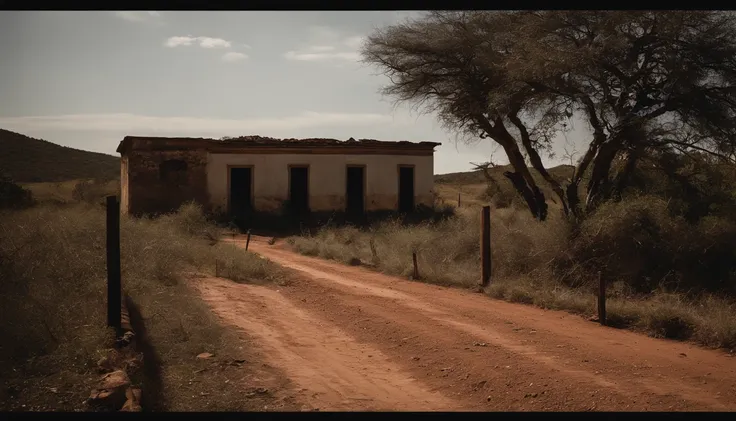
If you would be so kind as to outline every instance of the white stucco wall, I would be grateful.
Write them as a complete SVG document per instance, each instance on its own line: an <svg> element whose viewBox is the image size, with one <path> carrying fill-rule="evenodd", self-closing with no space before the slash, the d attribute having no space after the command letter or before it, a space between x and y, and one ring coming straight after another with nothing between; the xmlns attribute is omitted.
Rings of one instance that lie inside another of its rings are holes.
<svg viewBox="0 0 736 421"><path fill-rule="evenodd" d="M433 156L375 155L346 155L332 154L326 155L304 154L209 154L207 168L208 190L213 208L227 209L228 191L228 166L253 166L253 205L257 211L273 211L279 209L283 201L288 199L289 191L289 165L309 165L309 183L310 207L312 211L343 210L345 205L346 179L346 165L364 165L366 181L366 210L395 210L398 206L398 165L413 165L415 177L415 204L432 205L433 173Z"/></svg>

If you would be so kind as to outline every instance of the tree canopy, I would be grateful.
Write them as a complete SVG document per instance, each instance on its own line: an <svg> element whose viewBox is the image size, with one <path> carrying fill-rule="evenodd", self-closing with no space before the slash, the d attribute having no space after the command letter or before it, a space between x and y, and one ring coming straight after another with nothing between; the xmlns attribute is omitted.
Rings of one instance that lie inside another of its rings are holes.
<svg viewBox="0 0 736 421"><path fill-rule="evenodd" d="M566 214L579 218L602 201L618 197L639 162L670 154L708 154L721 161L736 162L736 21L732 12L704 11L444 11L428 13L425 17L376 30L361 49L365 62L376 65L390 80L383 93L437 115L447 127L470 136L489 139L501 146L514 170L504 173L524 199L533 215L541 221L547 217L546 200L530 171L537 171L556 194ZM590 125L592 135L572 177L564 184L553 178L544 166L541 156L551 151L553 140L576 114ZM614 167L616 159L625 163ZM585 175L588 184L580 186ZM586 198L580 199L581 187Z"/></svg>

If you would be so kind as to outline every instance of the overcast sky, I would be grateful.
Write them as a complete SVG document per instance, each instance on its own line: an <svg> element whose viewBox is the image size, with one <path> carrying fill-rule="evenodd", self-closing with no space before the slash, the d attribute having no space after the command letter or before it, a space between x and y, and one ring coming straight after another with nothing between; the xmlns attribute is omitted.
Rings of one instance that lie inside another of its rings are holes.
<svg viewBox="0 0 736 421"><path fill-rule="evenodd" d="M380 96L379 88L390 81L375 69L358 62L360 43L374 28L392 24L420 13L395 11L327 12L122 12L90 11L80 12L0 12L0 127L71 147L113 154L118 142L126 135L218 137L248 135L283 137L373 138L381 140L440 141L435 158L435 174L469 170L471 162L494 161L505 164L503 154L486 139L471 147L455 144L455 133L443 130L435 117L395 108L390 99ZM582 127L566 139L579 145L587 137Z"/></svg>

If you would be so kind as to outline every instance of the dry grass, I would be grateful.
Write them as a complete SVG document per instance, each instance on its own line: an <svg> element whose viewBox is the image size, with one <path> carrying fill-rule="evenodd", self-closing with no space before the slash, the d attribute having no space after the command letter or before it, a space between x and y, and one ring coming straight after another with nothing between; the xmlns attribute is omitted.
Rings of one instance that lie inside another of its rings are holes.
<svg viewBox="0 0 736 421"><path fill-rule="evenodd" d="M74 204L81 202L96 203L100 203L104 201L105 196L119 194L120 184L119 180L102 181L92 180L67 180L69 181L53 182L23 183L21 185L32 192L34 199L41 204L55 204L59 205Z"/></svg>
<svg viewBox="0 0 736 421"><path fill-rule="evenodd" d="M79 204L62 208L42 206L23 211L2 213L0 221L0 334L3 338L0 354L0 376L5 382L0 397L2 409L80 410L95 378L95 364L104 349L110 347L111 334L105 329L105 216L103 207ZM235 346L234 334L221 328L213 314L181 278L184 273L214 275L216 258L228 262L226 274L240 282L261 282L279 278L279 269L254 255L229 245L211 245L221 231L207 221L198 207L187 204L178 213L153 220L123 218L121 222L121 255L123 287L141 310L149 336L163 366L161 382L165 391L165 401L156 403L157 409L180 410L240 410L248 408L248 403L237 386L222 385L218 376L200 376L192 382L198 362L195 357L204 351L214 353L219 361L239 358L243 351ZM217 393L217 399L207 398L202 392ZM54 388L58 394L51 394L47 388Z"/></svg>
<svg viewBox="0 0 736 421"><path fill-rule="evenodd" d="M595 314L597 271L604 267L610 280L608 314L611 324L644 331L653 336L694 340L708 347L736 348L736 305L723 290L718 294L709 293L706 285L688 294L678 292L676 285L659 283L657 289L643 294L641 289L652 284L649 279L639 279L647 272L642 269L634 277L623 259L633 256L649 256L683 229L676 218L658 213L660 234L648 243L622 227L635 226L631 221L640 219L644 207L656 214L660 202L644 198L627 202L602 210L598 218L591 218L578 237L572 238L570 228L561 216L553 213L545 224L534 221L527 212L511 208L491 209L493 280L487 291L493 297L510 301L569 311L587 316ZM326 227L311 236L290 237L288 241L298 252L351 264L360 263L388 274L408 277L412 272L412 250L417 251L420 276L424 282L464 287L477 286L479 278L479 213L473 209L461 209L457 216L442 222L410 227L390 220L365 231L350 227ZM670 270L678 270L669 277L690 286L696 273L689 269L694 263L686 257L693 256L713 264L736 239L736 229L732 232L721 224L721 236L716 236L711 222L703 221L703 226L690 228L687 240L691 245L678 253L672 248L668 248L669 255L659 254L657 263L665 265L670 258ZM633 253L613 240L643 243ZM708 240L695 236L702 231ZM681 267L677 261L687 262L689 266ZM375 246L375 256L371 249L371 241ZM734 264L721 259L722 264Z"/></svg>

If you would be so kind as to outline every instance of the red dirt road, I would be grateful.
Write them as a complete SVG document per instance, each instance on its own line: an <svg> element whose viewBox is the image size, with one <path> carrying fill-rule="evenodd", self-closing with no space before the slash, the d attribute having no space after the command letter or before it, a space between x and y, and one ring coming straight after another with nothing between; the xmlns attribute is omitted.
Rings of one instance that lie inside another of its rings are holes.
<svg viewBox="0 0 736 421"><path fill-rule="evenodd" d="M198 290L224 322L242 329L268 364L279 369L290 382L292 390L284 391L309 409L334 410L475 410L582 411L586 410L669 411L695 410L716 411L736 411L736 359L723 352L703 349L690 344L650 338L636 333L599 326L574 315L494 300L481 294L419 283L293 253L280 244L269 246L264 238L253 238L249 249L291 270L292 277L286 287L243 285L215 277L198 281Z"/></svg>

